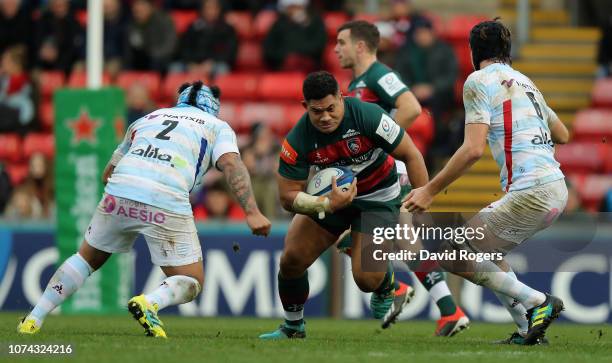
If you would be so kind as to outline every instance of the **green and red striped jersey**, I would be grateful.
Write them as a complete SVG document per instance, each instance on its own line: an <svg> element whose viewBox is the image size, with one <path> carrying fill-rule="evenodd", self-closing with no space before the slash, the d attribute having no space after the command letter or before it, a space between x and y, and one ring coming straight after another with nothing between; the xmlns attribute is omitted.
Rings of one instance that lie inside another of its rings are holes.
<svg viewBox="0 0 612 363"><path fill-rule="evenodd" d="M341 166L351 169L356 176L358 193L356 199L367 200L388 201L398 196L399 190L398 178L394 160L389 154L395 149L405 133L384 110L375 104L360 101L354 98L344 98L345 114L338 128L330 134L321 133L312 124L306 112L288 134L282 145L279 167L280 176L294 180L307 180L311 166L319 170L324 168Z"/></svg>

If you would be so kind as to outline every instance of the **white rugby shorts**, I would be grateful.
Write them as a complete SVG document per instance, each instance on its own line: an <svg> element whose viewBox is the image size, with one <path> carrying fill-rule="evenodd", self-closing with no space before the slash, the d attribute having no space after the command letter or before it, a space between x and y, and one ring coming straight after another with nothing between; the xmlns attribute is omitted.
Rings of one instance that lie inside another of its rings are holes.
<svg viewBox="0 0 612 363"><path fill-rule="evenodd" d="M94 248L110 253L117 253L130 251L138 234L142 234L147 242L153 264L160 266L182 266L202 261L202 252L193 217L174 213L146 204L105 193L97 207L84 237L87 242Z"/></svg>

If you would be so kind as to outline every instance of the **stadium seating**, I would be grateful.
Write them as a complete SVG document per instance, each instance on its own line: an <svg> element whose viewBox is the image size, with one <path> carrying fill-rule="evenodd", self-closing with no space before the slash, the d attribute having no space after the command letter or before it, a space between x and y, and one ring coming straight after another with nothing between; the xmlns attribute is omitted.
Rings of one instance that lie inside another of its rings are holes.
<svg viewBox="0 0 612 363"><path fill-rule="evenodd" d="M87 25L87 11L85 10L77 10L75 13L75 17L76 19L82 27L86 27Z"/></svg>
<svg viewBox="0 0 612 363"><path fill-rule="evenodd" d="M67 82L66 86L73 88L82 88L86 87L87 81L87 74L83 71L73 71L70 75ZM102 81L103 85L110 85L110 74L104 73L102 77Z"/></svg>
<svg viewBox="0 0 612 363"><path fill-rule="evenodd" d="M459 78L464 80L474 71L471 59L471 52L467 43L463 43L454 44L453 47L459 66Z"/></svg>
<svg viewBox="0 0 612 363"><path fill-rule="evenodd" d="M24 156L28 159L35 153L39 152L43 154L46 158L53 158L55 151L55 139L53 134L41 133L30 133L25 136L23 144L23 152Z"/></svg>
<svg viewBox="0 0 612 363"><path fill-rule="evenodd" d="M41 125L44 130L52 130L54 123L54 115L53 102L49 100L44 102L40 103L39 112L39 118Z"/></svg>
<svg viewBox="0 0 612 363"><path fill-rule="evenodd" d="M197 75L186 72L184 73L169 73L164 80L162 87L162 97L165 101L170 102L176 101L177 96L177 92L179 88L183 83L187 82L191 82L202 79ZM202 80L206 83L208 81Z"/></svg>
<svg viewBox="0 0 612 363"><path fill-rule="evenodd" d="M117 86L121 88L126 91L134 84L140 83L145 85L149 92L150 97L154 100L160 100L160 94L161 78L159 73L155 72L125 71L119 74L117 78Z"/></svg>
<svg viewBox="0 0 612 363"><path fill-rule="evenodd" d="M302 98L302 82L304 78L304 75L300 73L284 73L269 73L262 75L257 90L257 94L260 99L268 100L291 101L300 101Z"/></svg>
<svg viewBox="0 0 612 363"><path fill-rule="evenodd" d="M189 10L173 10L170 14L175 26L176 32L180 35L186 31L193 21L195 21L198 17L197 11Z"/></svg>
<svg viewBox="0 0 612 363"><path fill-rule="evenodd" d="M333 41L336 39L337 29L342 25L348 21L349 19L348 15L344 12L337 11L339 12L327 12L323 14L323 19L327 33L328 37L328 41Z"/></svg>
<svg viewBox="0 0 612 363"><path fill-rule="evenodd" d="M253 23L253 28L254 34L257 39L263 39L269 30L276 20L277 16L276 12L272 10L261 10L256 16Z"/></svg>
<svg viewBox="0 0 612 363"><path fill-rule="evenodd" d="M441 36L446 39L450 40L452 42L465 42L468 40L471 29L477 24L482 21L490 20L487 16L473 15L455 15L448 21L443 33Z"/></svg>
<svg viewBox="0 0 612 363"><path fill-rule="evenodd" d="M423 109L421 113L407 130L408 133L416 146L423 155L425 155L433 139L434 135L434 122L429 110Z"/></svg>
<svg viewBox="0 0 612 363"><path fill-rule="evenodd" d="M612 108L612 79L609 78L597 80L593 89L592 94L592 98L593 106L598 107L605 107Z"/></svg>
<svg viewBox="0 0 612 363"><path fill-rule="evenodd" d="M16 164L8 164L6 168L8 174L12 185L15 186L21 184L26 178L29 172L29 167L28 163L18 163Z"/></svg>
<svg viewBox="0 0 612 363"><path fill-rule="evenodd" d="M323 61L325 68L334 74L344 71L340 64L337 56L334 49L335 47L335 43L328 43L324 51L323 57Z"/></svg>
<svg viewBox="0 0 612 363"><path fill-rule="evenodd" d="M225 19L227 23L233 26L238 36L241 41L248 40L252 38L254 34L253 31L253 19L250 13L245 11L234 11L226 13Z"/></svg>
<svg viewBox="0 0 612 363"><path fill-rule="evenodd" d="M557 160L561 165L563 172L567 174L578 173L599 173L603 171L604 164L607 154L611 151L607 144L601 144L585 142L575 142L564 145L557 146L555 156Z"/></svg>
<svg viewBox="0 0 612 363"><path fill-rule="evenodd" d="M263 58L262 49L260 42L243 41L239 43L238 52L236 62L236 68L238 72L247 71L259 71L263 70L264 66Z"/></svg>
<svg viewBox="0 0 612 363"><path fill-rule="evenodd" d="M234 74L229 74L218 77L214 82L221 90L221 99L225 100L229 99L236 100L255 99L258 85L258 75L254 73L232 73Z"/></svg>
<svg viewBox="0 0 612 363"><path fill-rule="evenodd" d="M362 20L367 21L371 23L374 23L380 20L380 19L379 15L370 13L359 13L355 15L352 20Z"/></svg>
<svg viewBox="0 0 612 363"><path fill-rule="evenodd" d="M589 175L585 177L582 187L578 189L584 208L590 211L598 211L605 195L608 190L612 189L612 175Z"/></svg>
<svg viewBox="0 0 612 363"><path fill-rule="evenodd" d="M589 141L597 143L608 142L612 144L612 109L586 109L578 112L572 125L573 137L572 136L573 141Z"/></svg>
<svg viewBox="0 0 612 363"><path fill-rule="evenodd" d="M228 123L235 131L239 133L244 131L244 126L239 124L240 120L238 116L239 116L241 105L242 104L229 101L227 102L222 102L220 108L219 118L224 121Z"/></svg>
<svg viewBox="0 0 612 363"><path fill-rule="evenodd" d="M59 71L47 71L45 72L41 72L39 78L39 87L41 96L45 100L50 100L55 90L59 88L64 86L65 81L65 77L63 72Z"/></svg>
<svg viewBox="0 0 612 363"><path fill-rule="evenodd" d="M287 132L299 121L306 111L301 103L288 103L285 108L285 116ZM280 135L285 137L286 133Z"/></svg>
<svg viewBox="0 0 612 363"><path fill-rule="evenodd" d="M274 103L246 103L242 105L240 113L238 117L239 123L245 131L249 131L251 125L258 122L268 125L275 133L280 134L288 130L287 125L288 123L285 118L285 109L282 104Z"/></svg>
<svg viewBox="0 0 612 363"><path fill-rule="evenodd" d="M17 162L21 160L22 156L22 142L20 136L17 134L8 133L6 134L0 134L0 161Z"/></svg>

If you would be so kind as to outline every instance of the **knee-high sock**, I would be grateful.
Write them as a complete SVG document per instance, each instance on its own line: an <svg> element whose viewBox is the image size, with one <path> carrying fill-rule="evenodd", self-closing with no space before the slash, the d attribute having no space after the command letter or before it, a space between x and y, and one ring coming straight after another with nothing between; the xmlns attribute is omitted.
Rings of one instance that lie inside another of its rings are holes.
<svg viewBox="0 0 612 363"><path fill-rule="evenodd" d="M474 275L474 283L487 287L494 291L505 295L515 299L521 303L525 309L529 309L544 302L546 298L543 293L533 289L516 279L516 275L512 275L502 270L495 264L490 261L486 261L476 263Z"/></svg>
<svg viewBox="0 0 612 363"><path fill-rule="evenodd" d="M166 278L157 289L150 293L145 295L145 299L152 304L157 306L157 310L160 310L168 306L186 303L192 301L200 293L201 289L200 283L195 278L182 275L177 275Z"/></svg>
<svg viewBox="0 0 612 363"><path fill-rule="evenodd" d="M528 322L526 318L526 310L524 306L517 300L513 298L495 291L494 293L510 314L517 326L518 332L523 336L527 333L528 329ZM509 270L508 274L515 279L517 279L516 275L513 270Z"/></svg>
<svg viewBox="0 0 612 363"><path fill-rule="evenodd" d="M450 291L446 283L445 277L445 273L436 261L426 261L417 267L417 271L415 274L424 287L427 289L432 299L438 307L442 316L449 316L454 314L457 308Z"/></svg>
<svg viewBox="0 0 612 363"><path fill-rule="evenodd" d="M279 272L278 277L278 285L279 293L285 314L286 323L290 325L300 325L303 321L303 314L304 306L309 294L309 289L308 272L306 271L302 276L292 279L285 279Z"/></svg>
<svg viewBox="0 0 612 363"><path fill-rule="evenodd" d="M42 296L36 305L27 317L34 318L40 326L46 316L82 286L87 278L93 273L93 268L85 261L81 255L77 253L68 258L57 270L47 285Z"/></svg>

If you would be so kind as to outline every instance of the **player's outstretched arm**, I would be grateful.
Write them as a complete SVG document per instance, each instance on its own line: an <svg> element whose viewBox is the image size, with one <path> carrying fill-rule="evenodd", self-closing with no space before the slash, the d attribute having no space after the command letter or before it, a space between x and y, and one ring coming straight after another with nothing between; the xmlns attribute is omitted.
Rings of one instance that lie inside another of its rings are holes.
<svg viewBox="0 0 612 363"><path fill-rule="evenodd" d="M454 181L466 172L483 154L486 147L486 138L489 128L488 124L476 123L466 123L464 142L441 171L427 184L410 192L403 205L408 211L413 212L427 210L433 201L433 197L446 188Z"/></svg>
<svg viewBox="0 0 612 363"><path fill-rule="evenodd" d="M266 236L270 233L271 223L260 211L255 200L248 171L237 153L232 152L221 155L217 162L217 167L223 172L225 179L229 186L231 192L236 198L242 208L246 212L247 223L254 235L262 235Z"/></svg>

